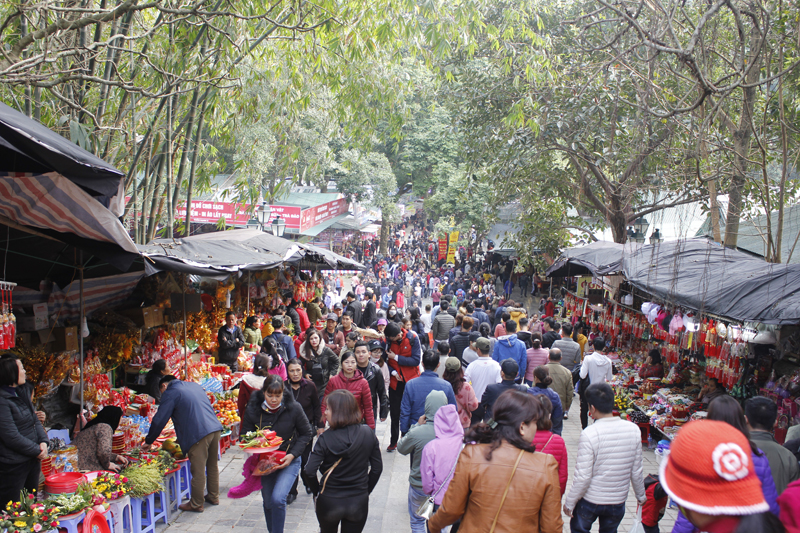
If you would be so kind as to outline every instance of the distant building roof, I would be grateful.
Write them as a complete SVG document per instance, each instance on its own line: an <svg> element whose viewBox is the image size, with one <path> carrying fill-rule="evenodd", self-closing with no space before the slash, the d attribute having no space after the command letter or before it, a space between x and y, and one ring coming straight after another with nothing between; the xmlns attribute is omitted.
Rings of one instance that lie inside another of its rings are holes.
<svg viewBox="0 0 800 533"><path fill-rule="evenodd" d="M767 243L767 215L761 215L750 219L741 219L740 223L736 249L762 257L766 257ZM781 262L786 263L800 263L800 247L798 241L800 234L800 204L785 207L784 213L783 234L781 246ZM699 237L713 238L710 215L694 236ZM776 211L771 213L771 232L774 237L777 227L778 213ZM726 224L724 213L720 211L720 231L723 241L725 236Z"/></svg>

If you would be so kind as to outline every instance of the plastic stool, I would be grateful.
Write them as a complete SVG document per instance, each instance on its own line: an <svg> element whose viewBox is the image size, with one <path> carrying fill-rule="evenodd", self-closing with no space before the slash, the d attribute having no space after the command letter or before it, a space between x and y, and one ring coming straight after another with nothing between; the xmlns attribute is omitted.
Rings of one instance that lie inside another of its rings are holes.
<svg viewBox="0 0 800 533"><path fill-rule="evenodd" d="M178 508L182 501L180 494L180 466L179 468L166 474L165 479L168 515L168 520L171 520L171 516L173 512L177 512Z"/></svg>
<svg viewBox="0 0 800 533"><path fill-rule="evenodd" d="M58 519L60 529L65 529L67 533L80 533L82 530L78 527L82 523L86 516L86 512L82 511L80 513L69 515L66 517L62 517Z"/></svg>
<svg viewBox="0 0 800 533"><path fill-rule="evenodd" d="M131 498L128 496L110 501L108 509L106 513L106 518L112 533L133 533L133 525Z"/></svg>
<svg viewBox="0 0 800 533"><path fill-rule="evenodd" d="M163 520L165 524L168 524L166 498L164 492L160 491L146 496L142 498L132 498L131 503L133 519L133 533L156 533L156 524L159 520ZM156 498L161 506L156 507Z"/></svg>
<svg viewBox="0 0 800 533"><path fill-rule="evenodd" d="M191 499L191 482L192 478L190 464L188 459L184 459L177 462L181 464L179 472L177 474L177 479L179 487L178 492L178 497L180 503L185 499Z"/></svg>

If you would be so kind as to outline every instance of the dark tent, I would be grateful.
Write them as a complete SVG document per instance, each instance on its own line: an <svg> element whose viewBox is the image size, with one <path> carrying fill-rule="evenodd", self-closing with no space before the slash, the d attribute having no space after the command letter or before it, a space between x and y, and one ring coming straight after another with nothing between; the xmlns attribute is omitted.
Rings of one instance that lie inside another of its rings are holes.
<svg viewBox="0 0 800 533"><path fill-rule="evenodd" d="M597 276L601 268L606 274L619 270L621 260L625 254L637 249L640 245L632 242L624 245L613 242L597 241L586 245L567 249L562 254L546 271L546 276L551 277L590 276Z"/></svg>
<svg viewBox="0 0 800 533"><path fill-rule="evenodd" d="M700 239L689 239L644 246L626 252L622 260L622 273L631 284L665 302L683 306L733 320L759 322L767 324L792 324L800 321L800 264L776 264Z"/></svg>

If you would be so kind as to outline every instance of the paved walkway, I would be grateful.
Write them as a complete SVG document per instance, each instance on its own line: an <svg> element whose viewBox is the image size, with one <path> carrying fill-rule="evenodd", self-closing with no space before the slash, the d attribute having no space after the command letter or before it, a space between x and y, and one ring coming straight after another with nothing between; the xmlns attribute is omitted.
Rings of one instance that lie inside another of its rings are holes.
<svg viewBox="0 0 800 533"><path fill-rule="evenodd" d="M256 493L242 500L232 500L225 497L228 489L242 481L241 472L246 455L232 447L223 457L220 468L222 498L219 506L207 506L204 513L180 513L169 526L160 528L160 533L167 531L174 533L185 531L201 533L212 532L222 532L235 529L236 533L263 533L265 529L261 495ZM409 458L396 453L387 453L385 449L389 440L389 423L378 423L377 434L382 444L384 467L384 472L370 499L370 513L365 531L387 533L408 533L410 529L407 511L407 501ZM317 533L318 527L311 497L305 494L301 484L299 497L287 510L286 533ZM570 465L574 465L580 433L579 407L576 401L572 407L569 420L565 421L563 434L568 450ZM619 529L620 533L627 533L632 526L637 504L631 490L628 498L626 515ZM651 450L644 449L644 474L657 473L658 469L655 456ZM661 532L670 532L677 514L677 510L669 510L660 524ZM569 531L568 520L565 516L565 532Z"/></svg>

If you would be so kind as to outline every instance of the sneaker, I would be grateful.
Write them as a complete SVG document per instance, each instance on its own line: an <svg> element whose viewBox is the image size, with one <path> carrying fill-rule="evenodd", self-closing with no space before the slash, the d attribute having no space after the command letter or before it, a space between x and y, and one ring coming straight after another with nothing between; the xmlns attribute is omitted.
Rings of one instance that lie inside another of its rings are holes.
<svg viewBox="0 0 800 533"><path fill-rule="evenodd" d="M387 447L387 452L392 452L396 450L397 446L396 444L392 444Z"/></svg>
<svg viewBox="0 0 800 533"><path fill-rule="evenodd" d="M564 413L564 420L566 420L570 417L568 417L568 413Z"/></svg>

